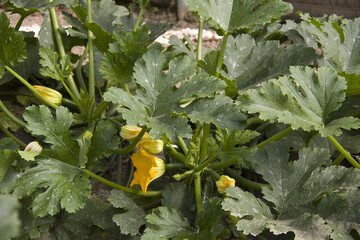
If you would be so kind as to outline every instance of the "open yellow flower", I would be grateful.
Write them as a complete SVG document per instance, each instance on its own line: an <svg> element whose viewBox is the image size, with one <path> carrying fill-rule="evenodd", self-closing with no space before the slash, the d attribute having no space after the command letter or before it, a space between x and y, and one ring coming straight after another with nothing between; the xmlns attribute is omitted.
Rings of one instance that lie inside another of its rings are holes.
<svg viewBox="0 0 360 240"><path fill-rule="evenodd" d="M158 178L164 174L165 170L165 164L163 160L152 155L148 153L145 149L141 148L140 148L138 152L133 154L131 158L136 169L135 174L134 172L134 177L130 185L130 187L131 187L136 184L140 184L142 190L146 195L147 188L150 183L151 182L155 179Z"/></svg>
<svg viewBox="0 0 360 240"><path fill-rule="evenodd" d="M216 185L218 189L218 192L222 194L223 192L224 194L225 189L229 187L234 187L235 185L235 180L226 175L222 175L218 181L216 181Z"/></svg>
<svg viewBox="0 0 360 240"><path fill-rule="evenodd" d="M126 125L122 127L121 126L120 136L125 139L127 140L131 140L133 139L141 132L142 128L137 126L134 126Z"/></svg>
<svg viewBox="0 0 360 240"><path fill-rule="evenodd" d="M163 150L164 142L161 140L152 140L152 137L146 134L142 137L142 138L137 145L138 146L145 148L149 153L155 154L159 153Z"/></svg>
<svg viewBox="0 0 360 240"><path fill-rule="evenodd" d="M33 87L42 95L46 98L51 102L58 106L61 104L62 100L62 94L57 91L47 87L35 85Z"/></svg>

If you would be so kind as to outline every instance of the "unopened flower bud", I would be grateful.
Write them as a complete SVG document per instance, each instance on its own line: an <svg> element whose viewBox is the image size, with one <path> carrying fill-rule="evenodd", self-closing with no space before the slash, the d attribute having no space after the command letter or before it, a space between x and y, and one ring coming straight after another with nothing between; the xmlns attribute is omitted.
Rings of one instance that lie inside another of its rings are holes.
<svg viewBox="0 0 360 240"><path fill-rule="evenodd" d="M163 150L164 142L161 140L152 140L152 137L148 135L144 135L143 137L138 144L139 145L148 151L149 153L156 154L162 151Z"/></svg>
<svg viewBox="0 0 360 240"><path fill-rule="evenodd" d="M127 140L131 140L133 139L141 132L142 128L137 126L134 126L126 125L121 128L120 135L121 137Z"/></svg>
<svg viewBox="0 0 360 240"><path fill-rule="evenodd" d="M47 87L35 85L33 87L42 95L47 99L54 104L58 106L61 104L62 98L62 94L57 91Z"/></svg>
<svg viewBox="0 0 360 240"><path fill-rule="evenodd" d="M39 154L42 150L42 149L41 145L36 141L32 141L34 142L30 142L25 148L24 151L27 152L31 151L32 152L39 152Z"/></svg>
<svg viewBox="0 0 360 240"><path fill-rule="evenodd" d="M235 185L235 180L226 175L222 175L218 181L216 181L216 185L218 189L218 192L222 194L223 192L224 194L225 189L229 187L234 187Z"/></svg>

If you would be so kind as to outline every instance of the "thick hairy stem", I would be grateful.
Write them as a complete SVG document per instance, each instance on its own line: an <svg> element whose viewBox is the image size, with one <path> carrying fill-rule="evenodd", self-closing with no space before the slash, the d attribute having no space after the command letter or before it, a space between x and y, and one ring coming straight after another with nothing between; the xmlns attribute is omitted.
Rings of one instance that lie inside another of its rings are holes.
<svg viewBox="0 0 360 240"><path fill-rule="evenodd" d="M94 58L93 39L93 33L89 30L88 29L88 33L89 53L89 95L90 99L95 97L95 71ZM91 23L92 21L92 9L91 0L87 0L87 4L88 22Z"/></svg>

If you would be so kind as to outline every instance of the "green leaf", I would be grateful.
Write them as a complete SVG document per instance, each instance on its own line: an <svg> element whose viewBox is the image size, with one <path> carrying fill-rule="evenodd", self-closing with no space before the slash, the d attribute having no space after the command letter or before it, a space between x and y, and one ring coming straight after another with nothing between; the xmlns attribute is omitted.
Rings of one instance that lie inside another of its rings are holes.
<svg viewBox="0 0 360 240"><path fill-rule="evenodd" d="M348 82L348 86L347 93L350 95L360 94L360 87L359 83L360 65L360 18L350 20L346 19L341 20L341 25L331 19L324 21L314 18L310 18L306 15L302 15L303 20L300 25L302 29L316 36L318 41L321 45L326 60L340 73L345 77Z"/></svg>
<svg viewBox="0 0 360 240"><path fill-rule="evenodd" d="M353 239L349 234L353 228L360 234L360 213L359 215L360 206L359 208L360 192L357 190L353 189L339 194L335 193L331 193L325 196L320 203L318 207L319 211L319 215L326 220L327 224L334 230L331 234L331 239L338 239L351 240Z"/></svg>
<svg viewBox="0 0 360 240"><path fill-rule="evenodd" d="M183 39L179 39L177 36L173 35L171 37L170 35L169 42L170 46L167 48L167 52L170 52L175 55L173 56L186 55L192 58L196 58L195 47L193 43L193 42L189 36L185 35Z"/></svg>
<svg viewBox="0 0 360 240"><path fill-rule="evenodd" d="M23 159L27 161L35 161L35 157L39 156L40 154L40 152L28 151L20 151L19 149L18 153L21 157Z"/></svg>
<svg viewBox="0 0 360 240"><path fill-rule="evenodd" d="M117 84L124 84L128 83L132 80L133 72L133 67L137 59L138 59L147 51L149 42L148 30L144 25L135 31L127 33L123 32L115 32L114 35L115 41L109 45L109 53L104 54L102 64L99 70L105 79L108 79Z"/></svg>
<svg viewBox="0 0 360 240"><path fill-rule="evenodd" d="M259 133L250 130L238 131L236 130L230 131L227 129L222 130L216 130L216 137L217 143L212 144L212 146L208 148L216 154L217 154L221 162L225 163L231 161L235 159L237 163L241 164L242 167L248 168L252 165L251 160L251 156L255 153L254 149L249 148L245 146L240 146L248 142L252 139L259 135Z"/></svg>
<svg viewBox="0 0 360 240"><path fill-rule="evenodd" d="M152 211L152 213L146 216L147 221L152 225L146 228L142 238L142 240L163 239L169 239L177 240L189 238L193 232L193 230L190 225L187 219L184 219L179 211L177 210L166 207L160 207Z"/></svg>
<svg viewBox="0 0 360 240"><path fill-rule="evenodd" d="M192 122L208 123L212 123L219 128L222 129L228 128L230 130L237 130L242 131L246 126L246 116L242 113L241 113L240 109L235 106L231 98L224 95L217 95L213 98L206 98L195 101L185 108L184 107L184 111L189 118L190 118Z"/></svg>
<svg viewBox="0 0 360 240"><path fill-rule="evenodd" d="M12 193L22 198L31 194L35 193L35 197L32 204L32 211L35 216L44 216L48 214L54 215L62 209L72 213L84 207L85 203L85 200L89 198L91 193L91 185L87 177L78 168L61 162L55 159L44 157L39 157L36 161L36 165L19 173L12 172L6 176L2 184L2 188L7 192ZM39 188L45 188L47 191L39 192L35 191Z"/></svg>
<svg viewBox="0 0 360 240"><path fill-rule="evenodd" d="M42 105L40 107L32 106L28 107L23 115L24 119L28 122L27 129L31 131L34 135L43 136L45 137L44 142L51 145L51 151L46 152L48 156L53 156L53 157L72 165L77 165L79 156L79 147L77 142L71 138L69 129L72 122L72 115L67 108L63 107L56 108L56 117L54 118L49 110L46 106Z"/></svg>
<svg viewBox="0 0 360 240"><path fill-rule="evenodd" d="M68 55L64 55L66 56L60 60L59 61L59 57L58 53L48 48L40 48L39 53L42 59L41 58L40 62L43 67L40 71L40 72L43 76L58 80L58 81L62 81L72 73L73 67L70 63L70 59Z"/></svg>
<svg viewBox="0 0 360 240"><path fill-rule="evenodd" d="M19 159L18 153L17 155L15 151L16 150L9 149L5 149L0 151L0 183L2 182L4 178L6 173L11 167L13 163L14 162Z"/></svg>
<svg viewBox="0 0 360 240"><path fill-rule="evenodd" d="M176 182L171 185L172 186L167 186L164 190L162 196L162 206L171 208L179 210L185 218L189 220L191 223L194 219L194 215L195 216L193 207L195 204L194 190L192 186L189 186L182 182Z"/></svg>
<svg viewBox="0 0 360 240"><path fill-rule="evenodd" d="M43 11L47 9L50 5L48 0L40 0L36 1L22 0L10 0L10 1L13 5L14 6L21 9L22 8L26 10L34 11L38 10Z"/></svg>
<svg viewBox="0 0 360 240"><path fill-rule="evenodd" d="M120 233L119 229L112 220L111 216L118 213L119 211L111 206L112 205L99 199L88 199L84 208L74 213L69 213L65 212L58 216L58 220L48 233L44 234L47 238L45 239L64 240L77 240L90 239L95 240L100 239L115 240L122 239L126 236Z"/></svg>
<svg viewBox="0 0 360 240"><path fill-rule="evenodd" d="M237 229L251 234L257 235L266 228L275 234L294 232L296 240L305 239L328 239L331 234L340 234L345 237L339 239L350 239L350 232L352 228L359 229L358 220L360 216L357 205L357 197L360 193L358 189L360 176L360 170L353 168L348 168L336 166L332 166L325 168L320 168L329 158L328 152L323 149L315 149L305 148L299 151L299 160L289 163L289 144L283 142L270 144L264 149L257 152L253 159L255 164L254 168L273 188L264 187L262 192L266 200L272 203L268 206L261 200L249 193L235 187L225 190L229 198L224 200L223 205L224 210L231 211L232 215L241 218L237 224ZM337 212L351 209L348 217Z"/></svg>
<svg viewBox="0 0 360 240"><path fill-rule="evenodd" d="M1 111L0 112L0 123L4 128L12 130L14 132L15 132L21 127L16 123L10 118L9 117L5 112ZM13 108L11 104L11 102L9 102L5 101L7 102L2 102L9 111L16 116L16 113L14 113Z"/></svg>
<svg viewBox="0 0 360 240"><path fill-rule="evenodd" d="M93 1L92 6L92 15L93 21L99 25L103 29L107 32L111 34L112 34L115 29L116 31L116 25L115 27L114 21L118 18L119 14L124 16L125 15L129 14L129 13L128 9L123 6L119 5L116 4L115 1L109 0L102 0L100 1Z"/></svg>
<svg viewBox="0 0 360 240"><path fill-rule="evenodd" d="M3 11L0 15L0 77L2 77L5 71L4 66L12 66L18 64L26 59L26 49L25 51L26 44L23 36L20 32L16 32L14 28L9 27L10 22L5 13Z"/></svg>
<svg viewBox="0 0 360 240"><path fill-rule="evenodd" d="M20 205L17 198L14 196L4 194L0 194L0 217L3 221L0 221L0 225L1 239L5 240L9 240L17 236L20 231L21 222L20 221L18 215L18 211L20 207Z"/></svg>
<svg viewBox="0 0 360 240"><path fill-rule="evenodd" d="M139 233L139 229L142 225L146 224L145 217L145 211L136 205L137 204L122 191L118 190L112 190L109 199L110 203L116 208L122 208L127 211L124 213L114 215L113 218L114 222L119 226L122 233L126 234L135 235Z"/></svg>
<svg viewBox="0 0 360 240"><path fill-rule="evenodd" d="M10 138L1 138L0 141L0 151L6 150L10 150L14 152L19 148L19 146L15 141Z"/></svg>
<svg viewBox="0 0 360 240"><path fill-rule="evenodd" d="M339 136L342 132L341 128L346 129L356 129L360 127L360 121L352 117L345 117L327 122L330 114L339 109L345 98L346 83L344 78L338 76L335 71L329 68L322 67L316 72L309 67L291 67L290 72L292 73L291 77L282 77L277 80L272 80L263 83L259 89L250 90L245 94L239 97L241 109L253 113L260 113L259 117L264 120L277 121L288 124L294 129L302 128L306 131L316 130L324 137L332 135Z"/></svg>
<svg viewBox="0 0 360 240"><path fill-rule="evenodd" d="M56 41L54 32L51 19L49 10L46 10L44 13L43 21L39 33L39 40L40 46L45 48L49 48L55 51L56 49Z"/></svg>
<svg viewBox="0 0 360 240"><path fill-rule="evenodd" d="M239 90L255 87L255 85L280 75L284 75L289 73L289 67L299 65L307 65L309 64L318 57L316 54L314 49L301 45L293 44L289 46L281 46L278 41L265 41L256 43L254 39L251 36L244 34L236 36L236 38L229 36L224 54L224 58L223 62L227 70L220 73L227 79L235 80L238 91Z"/></svg>
<svg viewBox="0 0 360 240"><path fill-rule="evenodd" d="M225 211L231 211L231 215L241 218L244 218L244 220L239 220L238 224L244 226L241 227L245 234L250 234L257 235L261 233L266 226L267 222L272 221L273 217L269 207L261 199L257 199L254 195L241 189L237 187L233 187L231 188L227 188L225 191L228 197L223 201L222 206ZM245 220L247 216L252 218L252 220Z"/></svg>
<svg viewBox="0 0 360 240"><path fill-rule="evenodd" d="M91 158L100 158L109 157L114 151L118 146L120 142L120 138L117 135L117 131L113 123L109 121L103 120L98 123L91 139L91 146L88 153L88 157Z"/></svg>
<svg viewBox="0 0 360 240"><path fill-rule="evenodd" d="M22 230L19 239L38 238L40 237L43 232L47 231L50 227L54 226L57 220L55 217L49 215L42 217L34 217L29 209L31 205L32 200L31 197L27 198L22 199L21 204L22 205L19 214L21 221L21 228Z"/></svg>
<svg viewBox="0 0 360 240"><path fill-rule="evenodd" d="M129 125L145 125L151 129L149 134L156 139L161 137L165 133L172 141L178 137L191 137L191 129L188 124L188 120L183 116L173 117L172 113L180 113L184 111L180 106L180 101L186 98L212 96L215 92L223 90L224 83L216 78L203 74L199 74L191 78L186 82L185 79L192 76L196 69L195 61L187 57L180 57L170 60L168 73L164 76L163 72L166 61L165 56L157 50L150 48L148 52L140 59L136 62L134 76L137 83L143 88L138 90L136 96L130 96L123 89L111 88L104 95L104 100L121 104L125 106L117 111L121 112ZM177 89L175 84L182 84Z"/></svg>
<svg viewBox="0 0 360 240"><path fill-rule="evenodd" d="M253 27L257 24L261 24L271 22L272 19L281 17L292 12L292 8L291 4L278 0L270 0L266 1L258 0L245 0L241 1L233 0L225 0L221 1L215 0L197 0L199 1L184 0L190 11L197 12L199 16L205 19L211 19L217 30L221 30L226 35L230 34L241 28L249 28Z"/></svg>
<svg viewBox="0 0 360 240"><path fill-rule="evenodd" d="M216 197L209 199L203 204L203 208L201 212L200 210L199 216L199 220L198 221L200 232L199 234L207 234L212 237L211 238L211 239L215 239L214 233L214 228L218 223L220 219L220 218L224 216L225 212L221 207L220 202L221 198L214 198Z"/></svg>

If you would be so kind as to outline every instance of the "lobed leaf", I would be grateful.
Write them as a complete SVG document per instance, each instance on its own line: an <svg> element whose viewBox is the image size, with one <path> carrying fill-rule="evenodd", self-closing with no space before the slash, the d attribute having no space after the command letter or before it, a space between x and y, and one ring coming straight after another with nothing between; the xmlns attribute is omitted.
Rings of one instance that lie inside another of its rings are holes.
<svg viewBox="0 0 360 240"><path fill-rule="evenodd" d="M57 52L54 51L49 48L39 48L39 53L42 59L39 61L43 68L40 69L40 71L41 75L60 81L62 81L72 73L73 67L70 63L70 59L68 55L65 55L65 57L59 60L59 56Z"/></svg>
<svg viewBox="0 0 360 240"><path fill-rule="evenodd" d="M348 19L343 19L340 21L336 21L330 18L326 21L308 17L308 15L302 15L303 20L300 25L300 28L317 37L317 40L321 45L325 58L330 65L344 77L346 78L348 85L347 93L350 95L355 95L360 93L359 77L360 71L360 18L350 20Z"/></svg>
<svg viewBox="0 0 360 240"><path fill-rule="evenodd" d="M145 240L149 239L167 239L172 238L170 239L178 240L190 237L193 231L187 219L184 219L179 211L166 207L160 207L154 210L153 210L151 214L147 215L146 218L149 223L154 225L146 228L144 233L141 239Z"/></svg>
<svg viewBox="0 0 360 240"><path fill-rule="evenodd" d="M132 80L133 74L133 67L137 59L138 59L147 51L149 43L148 29L144 25L135 31L127 33L123 32L115 32L114 37L115 41L109 45L109 53L104 54L101 66L99 70L102 75L105 79L108 79L117 84L124 84L128 83Z"/></svg>
<svg viewBox="0 0 360 240"><path fill-rule="evenodd" d="M9 240L15 237L19 234L20 230L21 223L18 216L18 211L20 207L20 205L18 199L14 196L9 195L5 194L0 194L0 218L2 219L0 222L0 226L1 238L5 240Z"/></svg>
<svg viewBox="0 0 360 240"><path fill-rule="evenodd" d="M36 165L25 170L25 171L18 173L12 172L7 175L2 183L2 187L4 191L15 194L21 198L35 193L35 197L32 204L32 211L35 216L44 216L48 214L54 215L62 209L72 213L84 207L85 203L85 200L89 198L91 193L91 185L87 177L78 168L48 157L40 157L36 159ZM42 192L35 192L39 188L45 188L46 190Z"/></svg>
<svg viewBox="0 0 360 240"><path fill-rule="evenodd" d="M217 91L223 89L224 83L215 78L204 74L198 74L191 78L196 69L195 61L187 57L177 57L170 61L168 73L164 76L163 72L166 61L165 56L154 48L150 48L146 54L135 63L135 70L134 75L136 82L143 88L136 91L137 95L133 96L128 95L124 90L116 88L111 88L104 95L105 100L124 105L117 111L121 112L129 125L145 125L152 130L148 133L156 139L161 137L165 134L171 139L175 139L178 137L191 137L191 129L187 122L189 121L183 116L173 116L173 113L182 113L183 111L179 104L182 99L211 96ZM187 77L191 77L189 80L185 81ZM174 85L181 84L178 88Z"/></svg>
<svg viewBox="0 0 360 240"><path fill-rule="evenodd" d="M219 128L222 129L228 128L230 130L243 130L246 125L246 116L241 112L239 108L235 106L231 98L224 95L217 95L213 98L203 98L193 102L188 106L184 108L185 114L190 118L192 122L208 123L212 123Z"/></svg>
<svg viewBox="0 0 360 240"><path fill-rule="evenodd" d="M329 68L322 67L316 72L312 69L308 67L291 67L290 72L292 73L291 77L282 77L278 80L271 80L262 84L259 89L250 90L245 94L239 97L241 108L251 113L259 112L259 117L265 120L276 121L288 124L294 129L302 128L306 131L318 131L324 137L332 135L339 136L342 132L341 128L346 129L356 129L360 127L360 121L352 117L345 117L327 122L330 114L339 109L345 98L346 83L344 78L338 76L335 71Z"/></svg>
<svg viewBox="0 0 360 240"><path fill-rule="evenodd" d="M145 217L146 215L144 210L137 206L135 202L130 198L122 191L118 190L112 190L109 199L110 203L116 208L121 208L126 209L124 213L114 215L113 220L120 228L121 232L125 234L135 235L139 233L139 228L146 223Z"/></svg>
<svg viewBox="0 0 360 240"><path fill-rule="evenodd" d="M28 123L27 128L29 130L35 135L44 136L44 142L51 145L50 150L47 154L72 165L78 165L79 153L79 147L77 142L71 138L70 131L70 126L73 120L72 115L67 108L59 106L56 110L56 117L54 118L49 110L46 106L42 105L38 107L34 106L28 107L25 112L23 116Z"/></svg>
<svg viewBox="0 0 360 240"><path fill-rule="evenodd" d="M190 11L198 12L196 13L201 17L207 20L211 19L217 30L221 30L222 33L227 35L232 33L241 28L249 28L253 27L257 24L261 24L269 22L274 18L278 18L292 12L292 8L291 4L278 0L270 0L266 1L258 0L245 0L241 1L235 0L197 0L199 1L184 0Z"/></svg>
<svg viewBox="0 0 360 240"><path fill-rule="evenodd" d="M271 185L271 189L266 187L262 191L266 200L272 203L268 206L261 200L256 198L251 193L245 192L237 188L230 188L225 191L230 198L225 199L223 203L223 209L231 212L231 214L240 218L237 228L245 233L256 235L267 228L276 235L293 231L296 240L305 239L327 239L331 236L341 236L341 239L350 239L350 233L352 229L359 230L358 220L360 216L358 212L357 197L360 193L358 189L359 185L360 172L358 169L335 166L324 168L319 167L329 159L329 153L323 149L315 149L305 148L299 151L299 160L292 162L288 162L289 156L289 145L283 142L268 145L265 149L259 150L253 159L255 164L254 168ZM343 215L337 211L346 211L342 213L347 215L347 211L353 211L347 216Z"/></svg>
<svg viewBox="0 0 360 240"><path fill-rule="evenodd" d="M236 36L236 38L229 36L224 54L224 58L223 62L226 67L226 71L222 71L221 73L226 79L235 80L237 89L242 90L255 87L258 84L275 77L289 73L289 67L298 65L303 66L310 64L314 60L318 58L313 48L302 45L293 44L289 46L283 46L277 41L265 41L256 43L254 39L251 36L244 34Z"/></svg>
<svg viewBox="0 0 360 240"><path fill-rule="evenodd" d="M5 71L5 66L13 66L18 64L26 59L26 49L25 51L26 44L23 36L20 32L16 32L14 28L9 27L10 21L3 11L0 15L0 78L2 77Z"/></svg>

